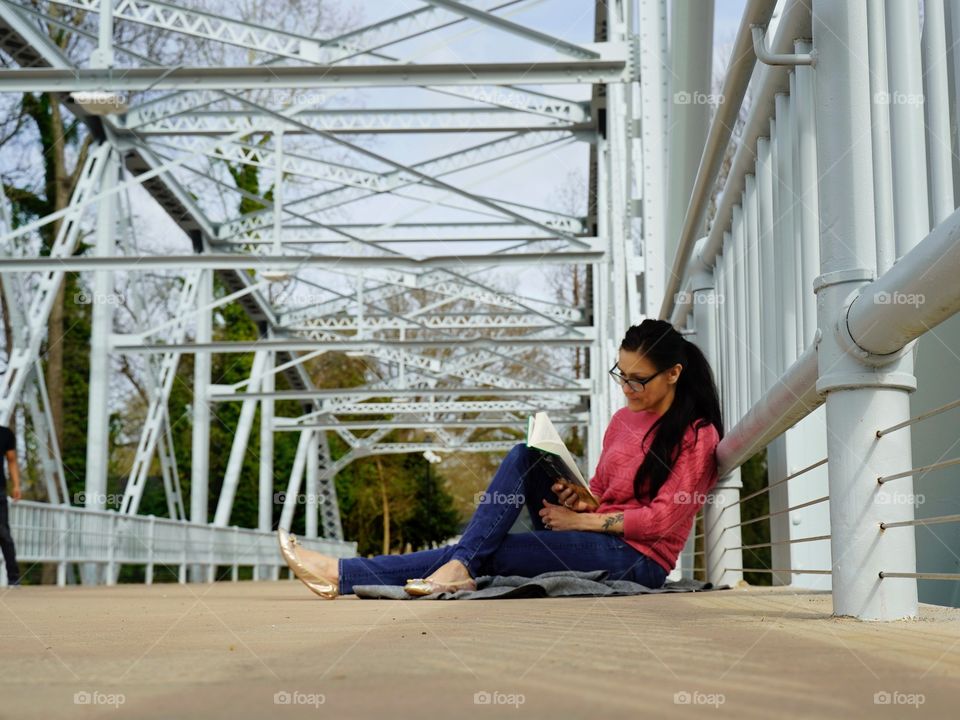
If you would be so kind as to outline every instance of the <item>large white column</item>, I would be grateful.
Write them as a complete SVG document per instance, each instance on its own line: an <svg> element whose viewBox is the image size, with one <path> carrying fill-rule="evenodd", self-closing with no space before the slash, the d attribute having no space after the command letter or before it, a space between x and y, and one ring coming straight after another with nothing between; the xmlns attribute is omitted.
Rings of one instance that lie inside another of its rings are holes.
<svg viewBox="0 0 960 720"><path fill-rule="evenodd" d="M666 0L639 0L641 122L642 154L643 161L642 172L643 239L644 251L644 311L647 316L657 317L662 304L666 273L671 267L672 257L667 257L664 239L666 212L665 189L667 172L667 155L664 142L668 124L666 91L668 66L667 43L667 19Z"/></svg>
<svg viewBox="0 0 960 720"><path fill-rule="evenodd" d="M813 42L819 54L815 80L818 144L821 274L817 279L818 324L822 333L818 347L818 392L826 394L826 408L834 614L889 621L917 615L917 588L915 578L879 578L883 570L896 567L898 572L916 572L915 534L912 526L881 529L881 523L913 521L912 478L908 477L881 485L876 478L912 468L910 429L876 438L877 417L887 426L909 418L909 391L915 388L910 348L890 356L871 356L852 345L846 332L846 307L851 296L875 275L876 263L872 146L862 138L871 126L870 69L862 60L868 57L866 4L813 0Z"/></svg>
<svg viewBox="0 0 960 720"><path fill-rule="evenodd" d="M714 13L714 0L673 0L670 5L670 76L669 128L666 211L665 258L668 264L673 262L681 230L705 144L714 97L711 93Z"/></svg>

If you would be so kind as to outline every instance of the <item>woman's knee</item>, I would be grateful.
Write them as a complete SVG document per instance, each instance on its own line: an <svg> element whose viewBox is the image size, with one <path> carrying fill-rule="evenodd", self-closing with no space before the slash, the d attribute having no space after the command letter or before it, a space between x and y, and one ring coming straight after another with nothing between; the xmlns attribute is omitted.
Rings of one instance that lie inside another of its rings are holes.
<svg viewBox="0 0 960 720"><path fill-rule="evenodd" d="M520 458L525 456L528 450L528 447L525 442L517 442L509 452L507 456L511 456L514 458Z"/></svg>

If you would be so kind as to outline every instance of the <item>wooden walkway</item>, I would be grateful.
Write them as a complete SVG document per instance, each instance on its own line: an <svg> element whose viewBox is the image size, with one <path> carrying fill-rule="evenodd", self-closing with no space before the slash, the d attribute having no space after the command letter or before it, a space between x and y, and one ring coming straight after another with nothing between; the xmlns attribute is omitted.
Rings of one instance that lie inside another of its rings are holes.
<svg viewBox="0 0 960 720"><path fill-rule="evenodd" d="M278 582L76 588L32 587L0 590L0 718L188 718L383 717L424 718L523 717L560 719L608 717L740 717L953 717L960 686L960 610L925 605L918 620L879 624L831 618L830 594L799 592L786 588L748 588L685 595L465 602L319 600L297 582Z"/></svg>

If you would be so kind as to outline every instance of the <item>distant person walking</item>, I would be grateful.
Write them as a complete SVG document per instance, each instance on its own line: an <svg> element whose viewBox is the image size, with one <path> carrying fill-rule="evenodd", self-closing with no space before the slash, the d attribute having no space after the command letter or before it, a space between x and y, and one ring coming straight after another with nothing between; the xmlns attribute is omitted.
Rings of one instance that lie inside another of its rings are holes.
<svg viewBox="0 0 960 720"><path fill-rule="evenodd" d="M8 582L11 586L20 584L20 573L16 558L14 542L10 529L8 515L8 503L6 495L6 478L3 467L4 462L0 461L0 482L3 488L3 494L0 498L0 546L6 566ZM15 502L21 498L21 488L19 467L17 461L15 434L7 427L0 425L0 453L6 460L12 484L12 497Z"/></svg>

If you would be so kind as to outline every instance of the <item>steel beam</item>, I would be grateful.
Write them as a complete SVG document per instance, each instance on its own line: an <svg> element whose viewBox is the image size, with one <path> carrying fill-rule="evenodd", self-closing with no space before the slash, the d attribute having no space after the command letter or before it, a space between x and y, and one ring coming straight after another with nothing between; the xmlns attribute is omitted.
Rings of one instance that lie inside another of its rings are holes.
<svg viewBox="0 0 960 720"><path fill-rule="evenodd" d="M0 92L44 92L59 93L93 91L117 93L144 92L148 90L258 90L284 88L304 89L338 87L403 87L427 85L477 85L523 83L535 85L560 84L597 84L626 82L631 79L624 48L618 47L604 53L609 59L555 61L551 62L479 63L465 67L462 63L361 66L338 66L334 65L251 67L179 67L125 68L123 73L97 69L64 70L40 68L0 70Z"/></svg>

